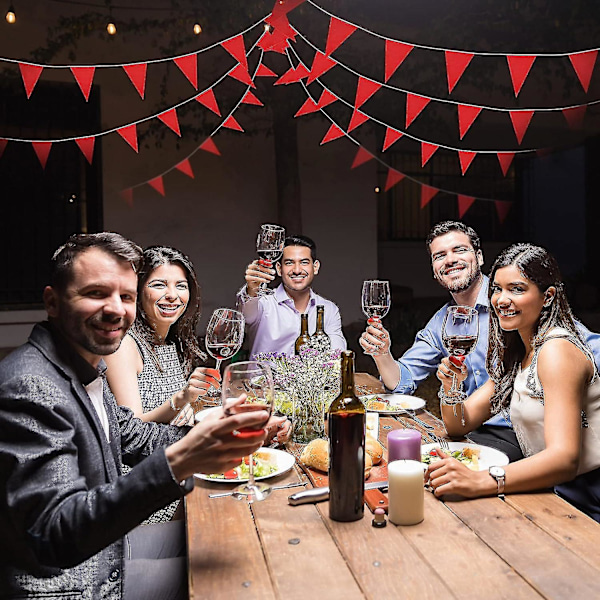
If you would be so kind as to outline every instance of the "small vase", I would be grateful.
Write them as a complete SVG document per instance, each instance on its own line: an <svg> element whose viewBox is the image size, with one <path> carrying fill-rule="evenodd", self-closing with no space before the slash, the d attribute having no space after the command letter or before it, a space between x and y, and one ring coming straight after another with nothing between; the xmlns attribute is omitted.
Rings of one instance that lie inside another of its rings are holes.
<svg viewBox="0 0 600 600"><path fill-rule="evenodd" d="M293 401L293 441L297 443L307 443L318 438L325 437L324 418L324 413L325 395L320 392L316 397L306 398L307 397L300 398L295 394Z"/></svg>

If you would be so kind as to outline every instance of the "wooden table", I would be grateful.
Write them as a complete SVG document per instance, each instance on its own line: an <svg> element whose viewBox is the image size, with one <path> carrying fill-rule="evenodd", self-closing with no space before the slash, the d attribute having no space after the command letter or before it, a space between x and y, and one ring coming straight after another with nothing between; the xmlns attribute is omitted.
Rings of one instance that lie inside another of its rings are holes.
<svg viewBox="0 0 600 600"><path fill-rule="evenodd" d="M311 600L362 599L505 598L510 600L537 598L576 600L600 597L600 525L550 492L510 495L503 501L496 497L443 503L430 493L425 493L425 520L416 526L396 526L390 523L383 529L372 528L372 514L365 508L365 519L352 523L333 522L328 518L328 502L290 507L286 497L299 489L274 491L266 501L252 505L229 498L209 499L208 493L230 489L229 485L198 481L195 489L186 499L190 599L274 598ZM389 429L407 425L416 427L409 417L401 422L388 417L380 420L380 440L384 442ZM270 481L274 486L307 479L296 466L290 472ZM442 431L435 417L424 412L418 415Z"/></svg>

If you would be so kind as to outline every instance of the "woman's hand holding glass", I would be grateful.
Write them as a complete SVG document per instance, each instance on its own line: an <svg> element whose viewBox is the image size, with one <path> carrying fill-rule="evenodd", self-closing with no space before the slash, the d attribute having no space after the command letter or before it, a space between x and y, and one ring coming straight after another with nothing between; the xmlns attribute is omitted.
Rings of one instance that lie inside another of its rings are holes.
<svg viewBox="0 0 600 600"><path fill-rule="evenodd" d="M436 375L443 387L445 394L448 395L452 388L454 381L458 387L459 385L466 380L468 372L467 366L455 357L445 357L440 363L437 370Z"/></svg>

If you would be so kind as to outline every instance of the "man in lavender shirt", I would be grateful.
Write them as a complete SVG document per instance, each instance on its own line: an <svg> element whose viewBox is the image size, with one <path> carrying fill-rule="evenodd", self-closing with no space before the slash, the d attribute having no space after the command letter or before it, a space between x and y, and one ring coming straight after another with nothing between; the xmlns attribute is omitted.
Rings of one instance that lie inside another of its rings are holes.
<svg viewBox="0 0 600 600"><path fill-rule="evenodd" d="M347 349L346 341L342 332L341 319L338 307L332 302L315 293L311 287L314 277L319 273L320 263L317 259L315 242L306 236L296 235L286 238L282 258L276 265L276 269L261 265L257 259L247 266L245 274L246 285L238 292L238 306L245 316L251 356L261 352L276 352L290 355L294 354L294 344L300 332L301 314L308 313L309 327L309 334L315 331L317 305L323 305L325 309L324 329L331 341L332 349ZM257 296L259 284L273 281L276 273L283 280L272 295Z"/></svg>

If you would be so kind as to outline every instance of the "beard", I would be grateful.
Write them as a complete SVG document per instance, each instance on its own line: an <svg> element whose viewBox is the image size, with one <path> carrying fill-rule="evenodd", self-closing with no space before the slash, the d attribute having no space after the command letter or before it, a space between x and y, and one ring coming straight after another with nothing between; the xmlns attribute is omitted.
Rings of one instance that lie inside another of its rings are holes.
<svg viewBox="0 0 600 600"><path fill-rule="evenodd" d="M443 275L436 277L441 286L448 290L451 293L459 293L467 290L481 277L481 270L478 264L476 263L460 277L449 282L445 280ZM468 267L468 265L464 263L461 264Z"/></svg>

